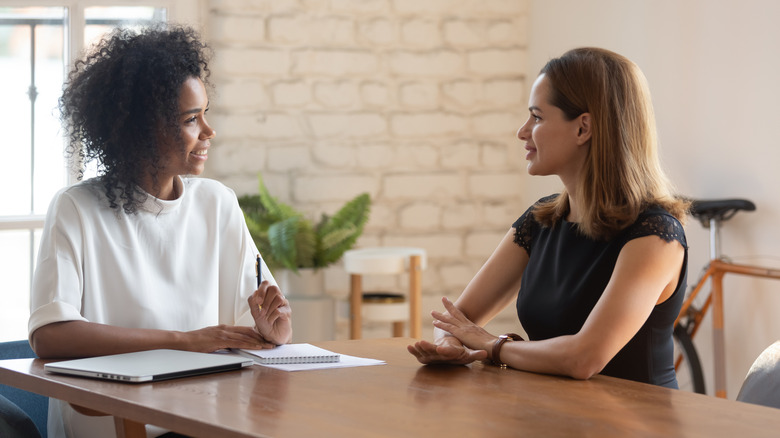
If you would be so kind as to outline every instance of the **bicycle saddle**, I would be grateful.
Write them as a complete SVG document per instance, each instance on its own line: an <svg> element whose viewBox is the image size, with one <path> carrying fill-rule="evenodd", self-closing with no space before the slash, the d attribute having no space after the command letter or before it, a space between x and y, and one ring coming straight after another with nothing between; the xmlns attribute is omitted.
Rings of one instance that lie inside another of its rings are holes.
<svg viewBox="0 0 780 438"><path fill-rule="evenodd" d="M700 221L704 227L708 227L711 219L719 221L724 221L729 219L735 215L738 211L754 211L756 208L754 203L745 199L728 199L706 200L694 200L691 200L691 207L689 213Z"/></svg>

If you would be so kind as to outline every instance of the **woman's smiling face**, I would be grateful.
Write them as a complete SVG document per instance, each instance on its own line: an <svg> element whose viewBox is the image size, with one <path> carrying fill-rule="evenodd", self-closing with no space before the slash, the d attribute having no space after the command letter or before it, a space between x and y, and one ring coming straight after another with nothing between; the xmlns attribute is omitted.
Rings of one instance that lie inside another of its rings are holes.
<svg viewBox="0 0 780 438"><path fill-rule="evenodd" d="M536 80L532 88L529 99L529 118L517 133L517 137L525 142L526 156L528 173L532 175L557 175L565 182L576 175L582 167L588 148L583 144L591 137L583 138L583 117L589 121L589 116L586 112L572 120L567 120L562 110L550 103L552 90L550 82L543 73Z"/></svg>
<svg viewBox="0 0 780 438"><path fill-rule="evenodd" d="M162 163L161 173L170 178L177 175L200 175L205 168L205 163L208 158L208 150L210 146L210 139L214 138L216 133L207 122L205 117L208 110L209 100L204 84L199 78L189 77L182 86L179 99L179 114L176 119L179 125L180 145L169 145L162 153Z"/></svg>

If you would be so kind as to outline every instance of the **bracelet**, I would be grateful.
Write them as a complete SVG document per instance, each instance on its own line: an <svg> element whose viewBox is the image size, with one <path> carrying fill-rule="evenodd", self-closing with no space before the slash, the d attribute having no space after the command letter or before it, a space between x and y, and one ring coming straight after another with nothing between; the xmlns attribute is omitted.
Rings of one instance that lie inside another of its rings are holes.
<svg viewBox="0 0 780 438"><path fill-rule="evenodd" d="M506 334L500 335L493 345L491 360L493 364L502 368L506 368L507 365L505 363L501 362L499 356L500 350L504 343L511 339L511 340L516 341L523 341L524 339L520 336L514 333L510 333Z"/></svg>

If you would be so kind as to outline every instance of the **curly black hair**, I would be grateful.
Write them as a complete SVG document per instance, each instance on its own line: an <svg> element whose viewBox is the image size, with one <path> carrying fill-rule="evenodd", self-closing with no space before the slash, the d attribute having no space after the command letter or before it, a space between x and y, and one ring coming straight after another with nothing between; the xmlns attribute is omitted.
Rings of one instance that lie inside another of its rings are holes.
<svg viewBox="0 0 780 438"><path fill-rule="evenodd" d="M133 214L147 196L140 186L141 177L152 174L152 181L156 186L162 142L169 139L181 144L177 120L181 87L191 77L198 77L208 86L210 50L193 28L168 24L149 27L139 31L119 28L105 36L85 58L77 61L69 76L59 103L63 126L69 139L68 153L86 161L97 160L99 173L111 208Z"/></svg>

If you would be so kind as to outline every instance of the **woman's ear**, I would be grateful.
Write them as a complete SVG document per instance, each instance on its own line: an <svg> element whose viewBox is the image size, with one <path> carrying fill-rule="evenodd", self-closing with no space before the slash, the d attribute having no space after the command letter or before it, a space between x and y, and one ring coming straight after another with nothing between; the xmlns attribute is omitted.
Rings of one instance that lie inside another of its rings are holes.
<svg viewBox="0 0 780 438"><path fill-rule="evenodd" d="M582 145L588 142L592 135L592 119L590 113L584 113L577 117L579 126L578 128L577 141L578 145Z"/></svg>

